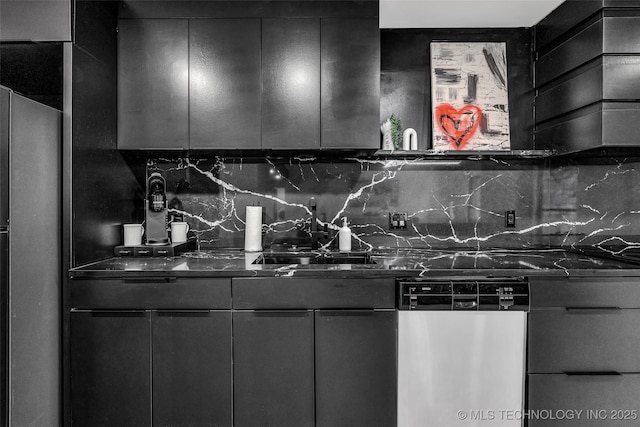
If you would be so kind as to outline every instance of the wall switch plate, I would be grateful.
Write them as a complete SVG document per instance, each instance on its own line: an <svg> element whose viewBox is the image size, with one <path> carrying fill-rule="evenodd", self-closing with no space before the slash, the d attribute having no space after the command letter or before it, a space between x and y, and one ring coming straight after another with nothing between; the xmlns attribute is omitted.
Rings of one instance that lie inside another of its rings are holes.
<svg viewBox="0 0 640 427"><path fill-rule="evenodd" d="M505 214L505 227L508 228L515 228L516 226L516 217L515 210L507 210Z"/></svg>
<svg viewBox="0 0 640 427"><path fill-rule="evenodd" d="M408 230L408 213L404 212L405 213L391 212L389 214L389 231L396 230Z"/></svg>

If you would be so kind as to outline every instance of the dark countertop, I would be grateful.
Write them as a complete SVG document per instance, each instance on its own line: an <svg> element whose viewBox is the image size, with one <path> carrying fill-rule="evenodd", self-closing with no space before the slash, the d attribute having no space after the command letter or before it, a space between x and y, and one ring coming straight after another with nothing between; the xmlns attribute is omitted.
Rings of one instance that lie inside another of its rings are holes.
<svg viewBox="0 0 640 427"><path fill-rule="evenodd" d="M265 276L293 277L308 276L356 277L455 275L489 274L495 276L513 275L612 276L640 276L640 262L627 261L598 250L581 251L560 249L512 250L503 249L483 250L443 250L429 249L388 248L371 250L370 255L375 264L253 264L261 253L248 253L235 249L206 250L188 253L172 258L147 258L115 257L75 268L68 271L72 278L103 278L165 276L204 277L242 277ZM265 254L273 254L267 250Z"/></svg>

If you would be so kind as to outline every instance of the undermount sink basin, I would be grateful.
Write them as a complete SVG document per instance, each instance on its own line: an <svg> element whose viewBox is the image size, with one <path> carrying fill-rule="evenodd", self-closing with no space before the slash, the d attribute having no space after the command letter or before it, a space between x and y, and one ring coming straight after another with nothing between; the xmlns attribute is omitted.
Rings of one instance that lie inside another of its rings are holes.
<svg viewBox="0 0 640 427"><path fill-rule="evenodd" d="M313 252L309 253L299 252L295 253L279 252L264 252L252 264L297 264L301 265L312 264L376 264L368 252Z"/></svg>

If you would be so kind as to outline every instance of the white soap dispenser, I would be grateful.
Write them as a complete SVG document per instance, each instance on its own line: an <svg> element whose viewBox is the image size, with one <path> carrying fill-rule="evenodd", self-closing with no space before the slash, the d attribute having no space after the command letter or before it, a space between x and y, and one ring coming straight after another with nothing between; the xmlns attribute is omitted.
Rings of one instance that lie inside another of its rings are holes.
<svg viewBox="0 0 640 427"><path fill-rule="evenodd" d="M346 252L351 251L351 231L347 223L347 218L343 216L343 225L340 229L338 234L339 240L339 250Z"/></svg>

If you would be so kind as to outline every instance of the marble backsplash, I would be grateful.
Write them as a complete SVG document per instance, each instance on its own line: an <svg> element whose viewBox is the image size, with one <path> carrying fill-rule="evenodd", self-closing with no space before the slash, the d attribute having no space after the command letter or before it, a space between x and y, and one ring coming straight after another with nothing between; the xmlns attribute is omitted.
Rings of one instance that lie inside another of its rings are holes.
<svg viewBox="0 0 640 427"><path fill-rule="evenodd" d="M595 162L541 159L429 159L343 159L296 156L284 158L209 158L149 159L146 173L159 172L167 179L167 194L171 215L183 215L203 247L243 248L245 207L256 203L264 207L263 243L265 247L281 244L309 245L311 214L309 203L311 197L316 197L318 217L336 236L344 215L348 218L354 237L353 248L387 247L464 248L484 249L493 247L522 248L564 245L633 244L640 233L640 173L636 168L640 159L618 159L600 158ZM408 212L409 224L407 231L388 231L390 212ZM505 227L505 214L508 209L516 212L516 228Z"/></svg>

